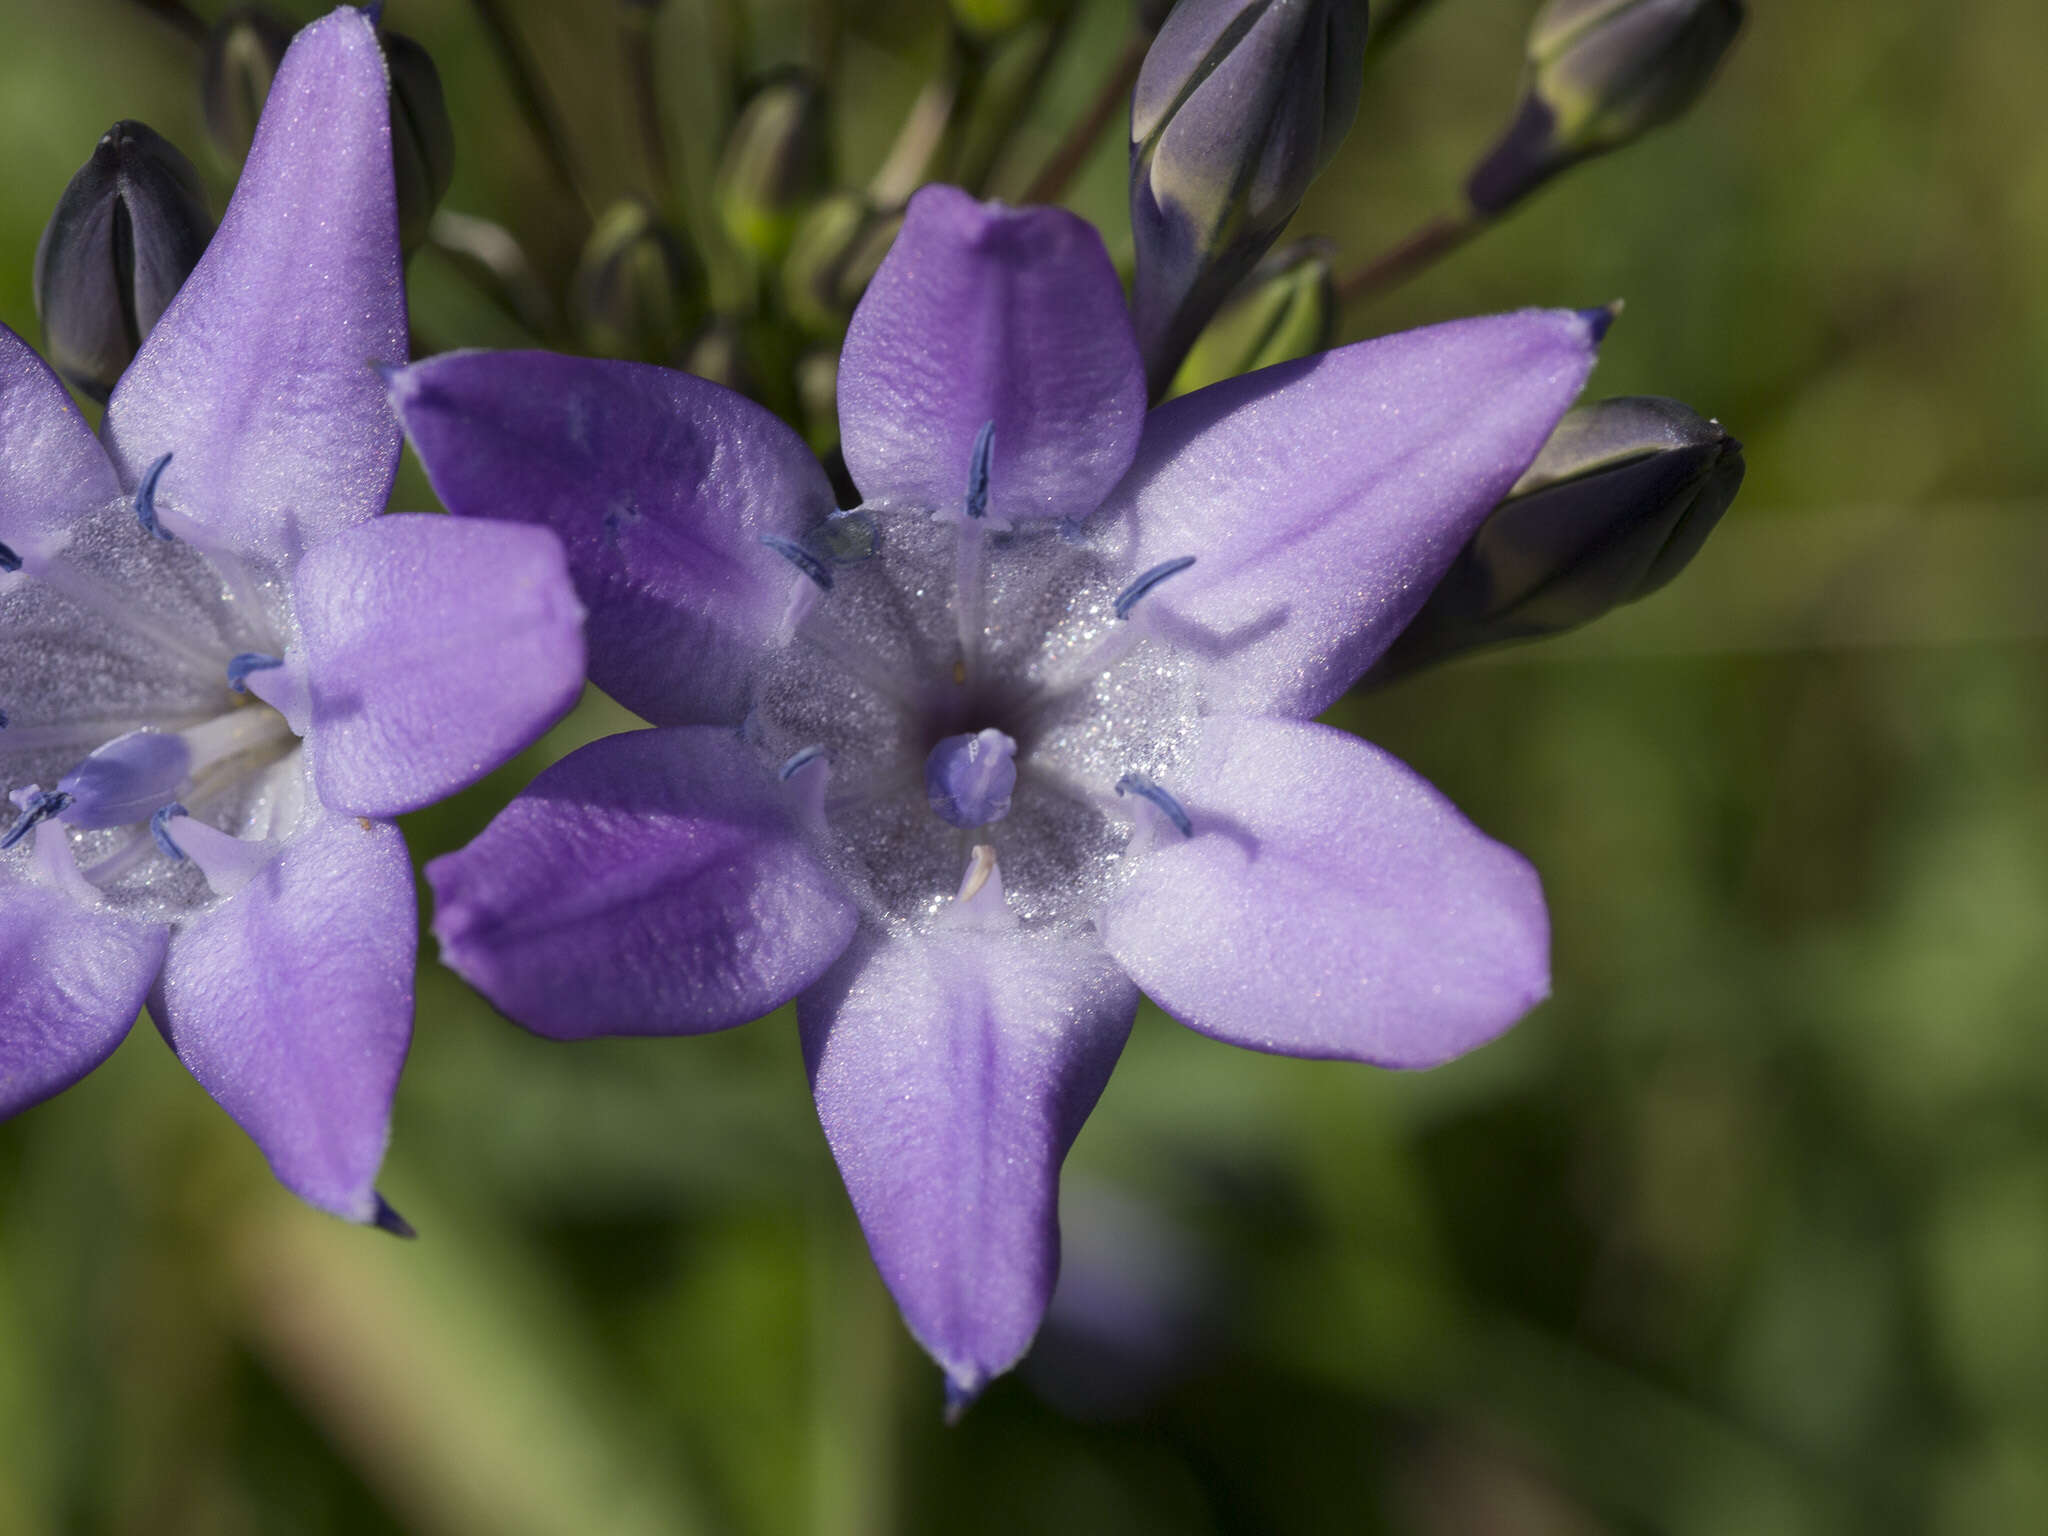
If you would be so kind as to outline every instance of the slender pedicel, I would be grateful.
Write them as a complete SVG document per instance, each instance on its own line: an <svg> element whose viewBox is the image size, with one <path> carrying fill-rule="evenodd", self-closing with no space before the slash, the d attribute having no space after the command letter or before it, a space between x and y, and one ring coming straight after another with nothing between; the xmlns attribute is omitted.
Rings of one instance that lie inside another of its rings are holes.
<svg viewBox="0 0 2048 1536"><path fill-rule="evenodd" d="M1196 563L1196 557L1191 555L1167 560L1152 567L1140 575L1121 592L1114 601L1113 610L1118 620L1128 620L1133 609L1143 598L1168 579L1186 570Z"/></svg>
<svg viewBox="0 0 2048 1536"><path fill-rule="evenodd" d="M166 453L150 465L143 475L134 496L135 513L142 528L158 541L171 542L174 536L161 525L155 505L157 487L163 473L173 458L172 454Z"/></svg>
<svg viewBox="0 0 2048 1536"><path fill-rule="evenodd" d="M832 571L826 563L797 542L779 535L762 534L759 542L781 555L806 576L822 591L831 591L834 581Z"/></svg>
<svg viewBox="0 0 2048 1536"><path fill-rule="evenodd" d="M20 815L6 833L0 836L0 851L10 850L20 842L39 824L61 814L71 804L72 796L61 791L43 792L32 787L12 797L20 810Z"/></svg>
<svg viewBox="0 0 2048 1536"><path fill-rule="evenodd" d="M1191 821L1185 810L1171 794L1143 775L1127 774L1116 784L1116 793L1121 796L1127 793L1138 795L1153 804L1186 837L1192 837Z"/></svg>
<svg viewBox="0 0 2048 1536"><path fill-rule="evenodd" d="M232 690L238 694L247 694L247 680L251 673L279 668L284 664L281 658L263 653L238 653L229 660L226 666L226 676Z"/></svg>

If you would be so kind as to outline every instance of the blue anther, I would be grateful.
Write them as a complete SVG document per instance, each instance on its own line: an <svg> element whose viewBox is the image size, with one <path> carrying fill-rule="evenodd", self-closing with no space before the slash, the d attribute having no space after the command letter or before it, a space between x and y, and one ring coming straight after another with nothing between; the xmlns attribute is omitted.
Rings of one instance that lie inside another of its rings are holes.
<svg viewBox="0 0 2048 1536"><path fill-rule="evenodd" d="M778 774L779 781L788 781L812 762L826 755L826 748L822 745L811 745L794 754L782 764Z"/></svg>
<svg viewBox="0 0 2048 1536"><path fill-rule="evenodd" d="M831 569L821 560L797 542L778 535L766 534L760 536L760 543L782 556L824 591L831 591L834 580Z"/></svg>
<svg viewBox="0 0 2048 1536"><path fill-rule="evenodd" d="M1191 567L1196 561L1196 556L1189 555L1161 562L1140 575L1121 592L1113 602L1113 611L1118 620L1128 620L1132 609L1154 589L1168 579Z"/></svg>
<svg viewBox="0 0 2048 1536"><path fill-rule="evenodd" d="M977 433L971 454L964 512L968 518L977 519L985 517L989 498L994 421L984 423Z"/></svg>
<svg viewBox="0 0 2048 1536"><path fill-rule="evenodd" d="M229 660L226 666L226 677L233 692L240 694L248 693L246 681L249 675L256 672L280 668L284 664L281 658L262 653L238 653Z"/></svg>
<svg viewBox="0 0 2048 1536"><path fill-rule="evenodd" d="M0 710L0 729L8 728L9 718L4 710Z"/></svg>
<svg viewBox="0 0 2048 1536"><path fill-rule="evenodd" d="M188 856L170 835L168 824L171 819L189 814L185 806L175 801L156 810L150 818L150 830L152 838L159 850L168 858L176 862L183 862Z"/></svg>
<svg viewBox="0 0 2048 1536"><path fill-rule="evenodd" d="M1117 782L1116 791L1120 796L1127 793L1138 795L1151 803L1164 814L1185 837L1192 836L1192 825L1188 814L1171 794L1143 775L1127 774Z"/></svg>
<svg viewBox="0 0 2048 1536"><path fill-rule="evenodd" d="M12 849L42 822L62 814L72 804L72 796L60 790L38 793L29 798L17 819L5 834L0 836L0 852Z"/></svg>
<svg viewBox="0 0 2048 1536"><path fill-rule="evenodd" d="M986 729L980 732L949 737L939 742L929 753L923 774L928 802L935 815L950 825L963 828L979 827L1001 819L1008 814L1017 779L1014 740L998 730Z"/></svg>
<svg viewBox="0 0 2048 1536"><path fill-rule="evenodd" d="M167 453L158 459L145 471L135 493L134 504L137 519L144 530L159 541L172 542L173 535L162 527L155 506L157 487L163 472L172 460L172 455Z"/></svg>
<svg viewBox="0 0 2048 1536"><path fill-rule="evenodd" d="M0 542L0 572L9 574L17 572L22 568L23 562L19 554L4 542Z"/></svg>

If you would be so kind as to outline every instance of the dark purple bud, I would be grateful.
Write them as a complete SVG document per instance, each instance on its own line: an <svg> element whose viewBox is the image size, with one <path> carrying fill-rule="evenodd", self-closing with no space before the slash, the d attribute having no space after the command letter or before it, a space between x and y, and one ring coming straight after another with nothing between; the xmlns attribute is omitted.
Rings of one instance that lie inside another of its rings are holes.
<svg viewBox="0 0 2048 1536"><path fill-rule="evenodd" d="M1368 677L1378 684L1479 646L1564 632L1662 588L1689 563L1733 500L1745 474L1742 446L1720 426L1673 400L1624 396L1567 414L1531 468L1472 538L1416 617Z"/></svg>
<svg viewBox="0 0 2048 1536"><path fill-rule="evenodd" d="M292 22L267 6L242 6L228 11L213 27L206 40L201 79L202 104L209 136L225 158L238 163L248 152L273 79L295 30Z"/></svg>
<svg viewBox="0 0 2048 1536"><path fill-rule="evenodd" d="M1528 42L1528 71L1518 115L1467 183L1468 201L1482 214L1500 213L1551 176L1576 162L1621 146L1685 112L1699 96L1740 29L1745 13L1741 0L1550 0L1533 23Z"/></svg>
<svg viewBox="0 0 2048 1536"><path fill-rule="evenodd" d="M1136 251L1135 320L1154 395L1162 393L1196 336L1285 228L1314 177L1325 167L1353 122L1361 89L1368 12L1363 0L1182 0L1169 14L1147 54L1133 97L1130 197Z"/></svg>
<svg viewBox="0 0 2048 1536"><path fill-rule="evenodd" d="M66 379L95 400L104 400L206 248L214 227L196 171L177 148L140 122L124 121L111 128L64 191L36 251L32 289L50 360Z"/></svg>
<svg viewBox="0 0 2048 1536"><path fill-rule="evenodd" d="M437 68L426 50L409 36L387 31L379 36L389 72L394 174L401 247L409 255L425 242L432 217L453 178L454 138Z"/></svg>

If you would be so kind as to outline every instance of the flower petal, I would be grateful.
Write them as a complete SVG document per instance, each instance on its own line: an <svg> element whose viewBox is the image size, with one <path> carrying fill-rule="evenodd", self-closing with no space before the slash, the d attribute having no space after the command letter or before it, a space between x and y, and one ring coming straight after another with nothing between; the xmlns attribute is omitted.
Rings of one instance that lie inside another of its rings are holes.
<svg viewBox="0 0 2048 1536"><path fill-rule="evenodd" d="M394 514L348 530L309 552L294 575L295 606L304 647L316 783L323 802L353 814L387 817L431 803L473 782L531 743L575 703L583 678L582 607L574 595L560 541L545 528L417 514Z"/></svg>
<svg viewBox="0 0 2048 1536"><path fill-rule="evenodd" d="M1167 829L1105 910L1100 927L1107 950L1163 1009L1205 1034L1256 1050L1414 1068L1438 1065L1502 1033L1548 993L1548 922L1538 876L1518 854L1478 832L1437 790L1389 755L1338 730L1310 723L1238 718L1206 721L1184 780L1172 787L1193 824L1188 840Z"/></svg>
<svg viewBox="0 0 2048 1536"><path fill-rule="evenodd" d="M731 1027L770 1012L816 980L844 950L856 926L855 910L831 874L809 852L773 779L729 729L691 727L624 733L592 743L545 771L466 848L428 864L443 959L508 1015L539 1034L566 1039L611 1034L691 1034Z"/></svg>
<svg viewBox="0 0 2048 1536"><path fill-rule="evenodd" d="M943 932L912 938L865 933L828 977L798 1002L803 1045L820 1119L877 1263L915 1337L944 1369L956 1412L1025 1353L1048 1304L1058 1267L1057 1186L1060 1165L1109 1078L1135 1015L1137 991L1093 942L986 931Z"/></svg>
<svg viewBox="0 0 2048 1536"><path fill-rule="evenodd" d="M1368 341L1217 384L1153 411L1137 462L1105 512L1133 523L1132 571L1191 554L1198 564L1146 600L1163 631L1214 657L1210 703L1217 712L1317 714L1353 683L1410 620L1470 535L1534 457L1590 372L1600 323L1571 311L1526 311L1440 325Z"/></svg>
<svg viewBox="0 0 2048 1536"><path fill-rule="evenodd" d="M1063 209L981 203L956 188L933 185L912 197L904 225L851 320L838 373L839 412L847 466L866 497L928 509L952 508L964 500L977 434L994 423L989 514L1000 522L1039 517L1085 517L1121 477L1136 451L1146 407L1144 373L1117 276L1094 228Z"/></svg>
<svg viewBox="0 0 2048 1536"><path fill-rule="evenodd" d="M105 453L58 378L26 342L0 324L0 541L18 553L59 542L77 515L120 496L120 485Z"/></svg>
<svg viewBox="0 0 2048 1536"><path fill-rule="evenodd" d="M370 363L403 361L408 337L397 233L385 66L371 21L358 9L343 6L298 34L274 79L252 149L217 235L113 393L103 430L115 462L129 486L160 456L174 455L160 487L164 500L198 536L265 562L287 563L324 538L383 509L395 471L401 439Z"/></svg>
<svg viewBox="0 0 2048 1536"><path fill-rule="evenodd" d="M12 871L0 875L0 1118L8 1117L65 1089L102 1063L125 1040L162 963L168 930L162 925L139 922L105 910L88 909L62 891ZM40 835L63 836L62 830L48 829Z"/></svg>
<svg viewBox="0 0 2048 1536"><path fill-rule="evenodd" d="M391 398L443 504L459 515L542 523L561 535L581 599L590 610L587 628L590 679L655 724L738 723L754 657L777 631L797 576L785 559L760 543L764 533L796 537L835 510L831 487L814 457L791 429L755 403L707 381L656 366L528 353L451 353L395 374Z"/></svg>
<svg viewBox="0 0 2048 1536"><path fill-rule="evenodd" d="M373 1221L379 1206L373 1183L386 1146L393 1095L410 1041L417 920L410 866L400 832L391 824L326 813L315 805L279 855L233 894L176 931L151 1010L168 1042L193 1075L259 1145L279 1180L309 1203L355 1222Z"/></svg>

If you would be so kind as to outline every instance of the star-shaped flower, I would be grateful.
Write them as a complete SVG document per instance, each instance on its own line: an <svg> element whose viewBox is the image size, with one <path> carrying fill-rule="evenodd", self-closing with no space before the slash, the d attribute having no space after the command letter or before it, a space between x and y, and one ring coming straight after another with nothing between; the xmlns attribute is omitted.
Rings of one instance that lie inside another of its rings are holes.
<svg viewBox="0 0 2048 1536"><path fill-rule="evenodd" d="M934 187L921 192L850 328L838 380L846 462L867 501L844 515L798 436L759 408L707 382L657 368L532 354L464 354L419 363L393 381L400 417L451 510L527 519L559 531L589 609L592 678L658 728L597 741L545 772L470 847L429 866L444 958L514 1018L550 1037L701 1032L739 1024L794 998L820 1117L884 1277L961 1404L1027 1348L1055 1280L1057 1169L1121 1052L1142 990L1198 1031L1259 1050L1420 1068L1491 1039L1546 994L1548 923L1536 874L1387 754L1312 720L1375 660L1537 450L1586 380L1605 315L1532 311L1411 331L1237 379L1151 411L1118 280L1094 230L1064 211L1004 208Z"/></svg>
<svg viewBox="0 0 2048 1536"><path fill-rule="evenodd" d="M396 1223L373 1188L411 1027L417 917L409 859L392 817L467 785L533 739L573 702L581 679L581 614L558 539L545 529L416 515L383 516L401 442L371 360L404 358L406 335L383 64L370 20L346 7L303 31L278 72L253 150L218 235L112 395L101 445L35 352L0 327L0 771L18 813L0 835L0 1116L28 1107L80 1079L121 1043L144 1001L180 1059L259 1144L280 1180L311 1203L353 1220Z"/></svg>

